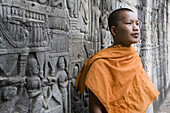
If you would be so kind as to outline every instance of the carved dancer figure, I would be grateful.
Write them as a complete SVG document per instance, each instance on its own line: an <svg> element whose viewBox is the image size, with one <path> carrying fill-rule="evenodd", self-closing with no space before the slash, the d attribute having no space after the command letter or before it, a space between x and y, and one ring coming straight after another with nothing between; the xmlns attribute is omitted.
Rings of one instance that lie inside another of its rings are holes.
<svg viewBox="0 0 170 113"><path fill-rule="evenodd" d="M58 81L59 85L59 89L60 89L62 95L63 107L64 113L68 113L68 95L67 91L68 79L67 74L65 70L65 62L64 57L60 57L58 61L59 72L58 70L57 75L58 77L59 75Z"/></svg>
<svg viewBox="0 0 170 113"><path fill-rule="evenodd" d="M99 42L99 17L100 19L101 12L99 8L100 4L100 0L94 0L94 4L95 3L93 7L93 20L91 21L93 21L92 36L93 39L91 39L95 42L93 46L95 52L97 52L100 48L99 49L99 44L96 42Z"/></svg>
<svg viewBox="0 0 170 113"><path fill-rule="evenodd" d="M88 4L87 0L80 0L80 13L82 21L83 26L80 27L80 30L86 34L87 34L89 29L88 28L89 21L88 12Z"/></svg>

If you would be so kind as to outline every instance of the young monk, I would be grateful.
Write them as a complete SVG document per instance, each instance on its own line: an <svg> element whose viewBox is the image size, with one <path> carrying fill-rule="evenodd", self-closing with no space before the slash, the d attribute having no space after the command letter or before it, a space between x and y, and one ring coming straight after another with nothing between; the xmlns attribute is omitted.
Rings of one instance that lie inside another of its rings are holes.
<svg viewBox="0 0 170 113"><path fill-rule="evenodd" d="M114 38L114 45L108 48L102 50L98 52L93 55L86 61L77 78L76 82L76 86L82 94L86 87L86 85L89 89L89 109L90 113L146 113L146 109L159 94L159 93L153 84L144 70L139 56L134 48L131 44L137 43L140 31L139 26L139 22L137 16L131 9L123 8L122 9L118 9L112 12L109 17L108 22L110 30Z"/></svg>

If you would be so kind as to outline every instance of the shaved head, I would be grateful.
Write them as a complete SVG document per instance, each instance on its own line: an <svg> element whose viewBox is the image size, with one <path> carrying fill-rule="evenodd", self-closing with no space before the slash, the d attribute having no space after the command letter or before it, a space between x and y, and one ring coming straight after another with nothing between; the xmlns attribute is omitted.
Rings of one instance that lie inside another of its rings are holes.
<svg viewBox="0 0 170 113"><path fill-rule="evenodd" d="M118 26L118 22L120 19L120 15L119 17L120 13L121 13L125 11L133 12L133 10L126 8L119 8L121 9L117 9L112 12L109 16L108 21L109 28L111 31L111 27L114 26L116 26L114 27Z"/></svg>

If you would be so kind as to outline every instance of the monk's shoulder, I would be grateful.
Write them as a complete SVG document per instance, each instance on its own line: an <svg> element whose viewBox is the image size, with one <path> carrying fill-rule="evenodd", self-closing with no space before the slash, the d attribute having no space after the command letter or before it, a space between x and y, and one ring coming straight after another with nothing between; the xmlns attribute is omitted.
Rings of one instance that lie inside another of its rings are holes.
<svg viewBox="0 0 170 113"><path fill-rule="evenodd" d="M100 62L101 63L103 61L103 59L107 59L107 58L110 58L112 55L110 54L111 52L110 48L103 49L97 52L90 57L88 58L88 60L86 61L86 63L88 66L91 65L93 63L96 62L97 65L97 62ZM98 61L96 62L96 61Z"/></svg>
<svg viewBox="0 0 170 113"><path fill-rule="evenodd" d="M95 59L96 58L107 57L107 55L111 53L111 49L109 48L105 48L107 49L103 49L95 53L92 58ZM113 52L113 51L112 50L112 52Z"/></svg>

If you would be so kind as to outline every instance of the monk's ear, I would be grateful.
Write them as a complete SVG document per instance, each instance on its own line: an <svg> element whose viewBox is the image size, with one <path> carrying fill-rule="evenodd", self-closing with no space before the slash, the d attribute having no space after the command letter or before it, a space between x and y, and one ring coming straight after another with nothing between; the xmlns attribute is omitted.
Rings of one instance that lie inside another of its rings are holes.
<svg viewBox="0 0 170 113"><path fill-rule="evenodd" d="M116 36L116 30L115 26L112 26L111 29L111 33L114 35L112 36Z"/></svg>

